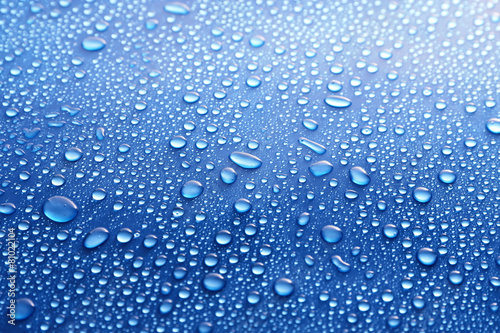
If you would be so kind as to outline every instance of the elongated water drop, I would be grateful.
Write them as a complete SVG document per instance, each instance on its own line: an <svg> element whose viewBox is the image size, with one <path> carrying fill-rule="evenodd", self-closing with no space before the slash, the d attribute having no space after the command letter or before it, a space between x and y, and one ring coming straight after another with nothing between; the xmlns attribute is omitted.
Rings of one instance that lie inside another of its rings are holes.
<svg viewBox="0 0 500 333"><path fill-rule="evenodd" d="M238 151L231 153L229 157L231 161L238 165L239 166L246 169L255 169L259 168L262 164L262 161L257 157L253 155L247 153L241 152L236 152Z"/></svg>
<svg viewBox="0 0 500 333"><path fill-rule="evenodd" d="M346 262L338 255L334 255L331 259L332 262L337 268L340 272L345 273L349 272L351 269L351 265Z"/></svg>
<svg viewBox="0 0 500 333"><path fill-rule="evenodd" d="M179 15L186 15L190 13L190 9L186 4L178 2L170 2L166 4L165 3L164 9L166 12Z"/></svg>
<svg viewBox="0 0 500 333"><path fill-rule="evenodd" d="M345 97L341 96L332 95L325 98L325 102L326 104L335 108L344 108L348 107L352 104L351 100Z"/></svg>
<svg viewBox="0 0 500 333"><path fill-rule="evenodd" d="M318 154L322 155L322 154L326 153L326 148L322 145L318 143L303 137L299 138L298 142L309 148Z"/></svg>

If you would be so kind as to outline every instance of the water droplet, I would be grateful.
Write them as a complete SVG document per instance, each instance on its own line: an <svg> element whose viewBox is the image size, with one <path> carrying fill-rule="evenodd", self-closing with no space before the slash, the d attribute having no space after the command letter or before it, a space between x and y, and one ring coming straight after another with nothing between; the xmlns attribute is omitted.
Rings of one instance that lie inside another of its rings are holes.
<svg viewBox="0 0 500 333"><path fill-rule="evenodd" d="M231 168L227 167L222 170L221 171L220 176L222 181L227 184L231 184L235 182L237 178L237 174L235 170Z"/></svg>
<svg viewBox="0 0 500 333"><path fill-rule="evenodd" d="M339 96L331 95L326 98L325 101L326 104L335 108L344 108L348 107L352 104L351 100L345 97L341 96Z"/></svg>
<svg viewBox="0 0 500 333"><path fill-rule="evenodd" d="M252 205L250 201L246 199L242 198L240 199L238 199L234 204L234 208L237 212L242 214L246 213L252 209Z"/></svg>
<svg viewBox="0 0 500 333"><path fill-rule="evenodd" d="M343 234L341 229L335 226L331 225L326 225L326 226L322 228L321 233L322 238L328 243L335 243L339 242L342 238Z"/></svg>
<svg viewBox="0 0 500 333"><path fill-rule="evenodd" d="M190 13L190 9L186 4L178 2L172 2L165 4L164 9L166 12L179 15L186 15Z"/></svg>
<svg viewBox="0 0 500 333"><path fill-rule="evenodd" d="M73 162L78 161L83 155L83 151L82 153L81 149L73 147L73 148L68 149L65 153L65 157L67 161Z"/></svg>
<svg viewBox="0 0 500 333"><path fill-rule="evenodd" d="M169 299L166 300L161 303L161 304L159 309L162 314L166 314L170 313L173 308L173 301Z"/></svg>
<svg viewBox="0 0 500 333"><path fill-rule="evenodd" d="M92 198L97 201L100 201L105 199L107 194L105 190L101 188L98 188L94 190L92 194Z"/></svg>
<svg viewBox="0 0 500 333"><path fill-rule="evenodd" d="M201 195L204 189L203 185L198 181L192 180L191 180L187 182L182 186L181 191L182 196L186 198L191 199L195 198Z"/></svg>
<svg viewBox="0 0 500 333"><path fill-rule="evenodd" d="M358 185L364 186L369 184L370 182L370 177L366 171L362 168L358 166L350 168L350 177L352 182Z"/></svg>
<svg viewBox="0 0 500 333"><path fill-rule="evenodd" d="M442 170L439 174L439 180L444 183L447 184L455 183L456 177L455 173L451 170Z"/></svg>
<svg viewBox="0 0 500 333"><path fill-rule="evenodd" d="M55 222L63 223L68 222L75 218L78 212L78 209L74 202L68 198L61 196L53 196L46 201L43 206L43 211L46 216L50 219Z"/></svg>
<svg viewBox="0 0 500 333"><path fill-rule="evenodd" d="M122 228L117 234L117 241L123 244L127 243L132 240L133 236L133 232L131 230L127 228Z"/></svg>
<svg viewBox="0 0 500 333"><path fill-rule="evenodd" d="M310 165L309 169L312 174L317 177L320 177L328 174L332 172L333 170L333 165L329 162L325 160L321 161L319 161Z"/></svg>
<svg viewBox="0 0 500 333"><path fill-rule="evenodd" d="M345 273L349 272L351 269L351 265L347 263L338 255L334 255L331 259L332 263L335 265L340 272Z"/></svg>
<svg viewBox="0 0 500 333"><path fill-rule="evenodd" d="M259 168L262 164L262 161L257 157L253 155L247 153L235 151L236 152L231 153L229 157L231 161L238 165L239 166L246 169L255 169Z"/></svg>
<svg viewBox="0 0 500 333"><path fill-rule="evenodd" d="M304 119L303 122L302 121L304 127L312 131L313 131L317 130L318 126L318 123L315 121L311 119Z"/></svg>
<svg viewBox="0 0 500 333"><path fill-rule="evenodd" d="M257 88L258 87L261 85L261 79L257 76L251 76L247 79L246 83L249 87L253 88Z"/></svg>
<svg viewBox="0 0 500 333"><path fill-rule="evenodd" d="M299 138L298 142L309 148L318 154L322 155L322 154L326 153L326 148L322 145L306 138L302 137L300 138Z"/></svg>
<svg viewBox="0 0 500 333"><path fill-rule="evenodd" d="M417 257L418 261L422 264L427 266L431 266L435 264L437 260L437 253L433 250L429 248L421 248L418 252Z"/></svg>
<svg viewBox="0 0 500 333"><path fill-rule="evenodd" d="M430 191L426 188L422 187L417 187L413 192L413 197L417 202L422 203L427 203L431 200L432 196Z"/></svg>
<svg viewBox="0 0 500 333"><path fill-rule="evenodd" d="M28 318L33 314L35 310L35 306L33 301L31 299L27 298L21 298L16 300L15 305L15 319L18 320L24 320Z"/></svg>
<svg viewBox="0 0 500 333"><path fill-rule="evenodd" d="M486 124L486 129L487 127L488 131L494 134L500 134L500 118L492 118L488 120Z"/></svg>
<svg viewBox="0 0 500 333"><path fill-rule="evenodd" d="M464 278L462 274L458 271L451 271L449 274L449 280L452 284L457 285L461 284L463 282Z"/></svg>
<svg viewBox="0 0 500 333"><path fill-rule="evenodd" d="M103 39L98 37L94 37L90 36L91 37L86 37L82 42L82 46L85 50L90 51L98 51L102 49L106 46L106 41Z"/></svg>
<svg viewBox="0 0 500 333"><path fill-rule="evenodd" d="M222 246L227 245L231 242L232 238L232 234L227 230L222 230L218 232L215 238L217 244L222 245Z"/></svg>
<svg viewBox="0 0 500 333"><path fill-rule="evenodd" d="M287 297L285 296L290 296L294 291L295 287L293 283L290 279L286 278L280 278L274 282L274 290L277 295Z"/></svg>
<svg viewBox="0 0 500 333"><path fill-rule="evenodd" d="M249 41L249 44L253 47L257 48L262 47L265 43L265 39L263 36L257 35L256 36L252 36Z"/></svg>
<svg viewBox="0 0 500 333"><path fill-rule="evenodd" d="M88 233L84 240L84 246L88 249L93 249L99 246L105 242L109 237L109 233L108 230L102 227L99 227L94 229Z"/></svg>
<svg viewBox="0 0 500 333"><path fill-rule="evenodd" d="M205 276L203 280L203 284L204 288L210 291L219 291L223 289L226 283L224 277L221 275L217 273L210 273Z"/></svg>
<svg viewBox="0 0 500 333"><path fill-rule="evenodd" d="M384 226L383 231L384 236L385 236L390 239L393 239L397 237L399 232L396 226L392 224L388 224Z"/></svg>
<svg viewBox="0 0 500 333"><path fill-rule="evenodd" d="M187 140L182 136L174 136L170 141L170 146L176 149L180 149L184 147L187 143Z"/></svg>
<svg viewBox="0 0 500 333"><path fill-rule="evenodd" d="M200 95L198 93L194 92L189 92L184 95L183 100L187 103L191 104L196 102L200 99Z"/></svg>
<svg viewBox="0 0 500 333"><path fill-rule="evenodd" d="M10 215L14 213L16 210L16 206L12 203L2 203L4 204L0 204L0 214L6 215Z"/></svg>

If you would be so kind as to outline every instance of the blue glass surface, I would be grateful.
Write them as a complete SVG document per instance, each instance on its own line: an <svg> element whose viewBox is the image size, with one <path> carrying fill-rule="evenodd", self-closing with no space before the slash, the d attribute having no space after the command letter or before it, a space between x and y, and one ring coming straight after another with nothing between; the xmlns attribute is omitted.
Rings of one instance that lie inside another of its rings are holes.
<svg viewBox="0 0 500 333"><path fill-rule="evenodd" d="M263 1L197 1L93 0L22 1L4 0L0 2L0 238L3 259L0 282L1 333L30 332L202 332L500 332L500 268L499 235L500 119L500 6L497 1ZM18 300L12 313L10 300Z"/></svg>

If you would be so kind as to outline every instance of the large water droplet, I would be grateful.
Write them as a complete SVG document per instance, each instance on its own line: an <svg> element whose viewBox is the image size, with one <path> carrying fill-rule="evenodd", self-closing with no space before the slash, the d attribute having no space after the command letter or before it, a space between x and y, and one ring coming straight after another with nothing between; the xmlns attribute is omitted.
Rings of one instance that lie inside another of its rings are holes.
<svg viewBox="0 0 500 333"><path fill-rule="evenodd" d="M255 169L259 168L262 164L262 161L257 157L253 155L247 153L235 151L236 152L231 153L229 157L231 161L238 165L239 166L246 169Z"/></svg>
<svg viewBox="0 0 500 333"><path fill-rule="evenodd" d="M103 227L99 227L94 229L88 233L84 240L84 246L88 249L93 249L99 246L105 242L109 237L109 231Z"/></svg>
<svg viewBox="0 0 500 333"><path fill-rule="evenodd" d="M449 274L449 280L452 284L457 285L461 284L463 282L464 278L462 274L458 271L451 271Z"/></svg>
<svg viewBox="0 0 500 333"><path fill-rule="evenodd" d="M430 191L426 188L422 187L419 187L415 189L413 193L413 197L417 202L422 203L427 203L431 200L432 196Z"/></svg>
<svg viewBox="0 0 500 333"><path fill-rule="evenodd" d="M439 177L438 175L440 181L446 184L450 184L455 182L456 178L456 177L455 173L451 170L443 170L439 173Z"/></svg>
<svg viewBox="0 0 500 333"><path fill-rule="evenodd" d="M393 224L388 224L384 226L383 231L384 236L385 236L390 239L396 238L398 234L398 230L397 227Z"/></svg>
<svg viewBox="0 0 500 333"><path fill-rule="evenodd" d="M181 191L182 196L186 198L191 199L195 198L202 194L204 188L203 186L199 181L191 180L187 182L182 186Z"/></svg>
<svg viewBox="0 0 500 333"><path fill-rule="evenodd" d="M433 250L429 248L421 248L418 252L417 257L418 261L422 264L428 266L434 265L436 263L437 259L437 253Z"/></svg>
<svg viewBox="0 0 500 333"><path fill-rule="evenodd" d="M61 196L53 196L46 201L43 206L43 211L46 216L53 221L63 223L71 221L78 213L78 209L74 202L68 198Z"/></svg>
<svg viewBox="0 0 500 333"><path fill-rule="evenodd" d="M170 146L176 149L180 149L184 147L187 143L187 141L184 137L179 135L180 136L174 136L170 141Z"/></svg>
<svg viewBox="0 0 500 333"><path fill-rule="evenodd" d="M486 129L487 127L488 131L494 134L500 134L500 118L492 118L488 120L486 124Z"/></svg>
<svg viewBox="0 0 500 333"><path fill-rule="evenodd" d="M20 298L22 299L17 299L15 303L15 319L18 320L24 320L28 318L33 314L35 310L35 306L32 300L28 298Z"/></svg>
<svg viewBox="0 0 500 333"><path fill-rule="evenodd" d="M362 168L358 166L350 168L350 177L352 182L358 185L364 186L369 184L370 182L370 177L366 171Z"/></svg>
<svg viewBox="0 0 500 333"><path fill-rule="evenodd" d="M311 164L309 168L310 171L314 176L319 177L326 175L332 172L333 170L333 165L329 162L325 160L314 163L312 164Z"/></svg>
<svg viewBox="0 0 500 333"><path fill-rule="evenodd" d="M252 47L258 48L264 45L265 43L265 39L263 36L257 35L250 38L249 43Z"/></svg>
<svg viewBox="0 0 500 333"><path fill-rule="evenodd" d="M164 10L169 13L180 15L186 15L190 13L190 9L186 4L178 2L169 2L171 3L167 3L164 7Z"/></svg>
<svg viewBox="0 0 500 333"><path fill-rule="evenodd" d="M225 285L225 280L223 276L217 273L208 273L203 280L203 284L204 288L210 291L219 291L223 289Z"/></svg>
<svg viewBox="0 0 500 333"><path fill-rule="evenodd" d="M332 96L328 96L325 100L325 103L330 106L337 108L344 108L348 107L352 104L351 100L345 97L341 96L330 95Z"/></svg>
<svg viewBox="0 0 500 333"><path fill-rule="evenodd" d="M252 88L256 88L260 86L261 84L261 79L257 76L250 76L247 80L246 82L248 86Z"/></svg>
<svg viewBox="0 0 500 333"><path fill-rule="evenodd" d="M343 234L341 229L335 226L331 225L326 225L326 226L322 228L321 233L322 238L328 243L335 243L339 242L342 238Z"/></svg>
<svg viewBox="0 0 500 333"><path fill-rule="evenodd" d="M237 178L237 174L234 169L227 167L221 171L220 176L222 181L227 184L231 184L235 182Z"/></svg>
<svg viewBox="0 0 500 333"><path fill-rule="evenodd" d="M159 309L162 314L168 314L173 308L173 301L169 299L167 299L160 305L160 309Z"/></svg>
<svg viewBox="0 0 500 333"><path fill-rule="evenodd" d="M186 93L183 98L183 100L187 103L191 104L196 102L200 99L200 95L198 93L194 92L191 91L191 92Z"/></svg>
<svg viewBox="0 0 500 333"><path fill-rule="evenodd" d="M249 200L242 198L240 199L239 199L235 202L234 207L237 212L242 214L247 212L251 210L252 206L251 202Z"/></svg>
<svg viewBox="0 0 500 333"><path fill-rule="evenodd" d="M275 282L274 286L274 290L277 295L282 296L290 296L293 292L295 287L293 283L290 279L286 278L280 278Z"/></svg>
<svg viewBox="0 0 500 333"><path fill-rule="evenodd" d="M14 213L16 210L16 206L12 203L2 203L4 204L0 204L0 214L6 215L10 215Z"/></svg>
<svg viewBox="0 0 500 333"><path fill-rule="evenodd" d="M118 242L123 243L127 243L132 240L133 236L133 232L130 229L126 228L122 228L118 233L116 237L117 237Z"/></svg>
<svg viewBox="0 0 500 333"><path fill-rule="evenodd" d="M81 149L73 147L73 148L68 149L65 153L65 157L67 161L73 162L78 161L83 155L83 151L82 153Z"/></svg>
<svg viewBox="0 0 500 333"><path fill-rule="evenodd" d="M86 37L82 42L82 46L85 50L90 51L98 51L102 49L106 46L106 42L104 39L97 37L89 36L91 37Z"/></svg>

